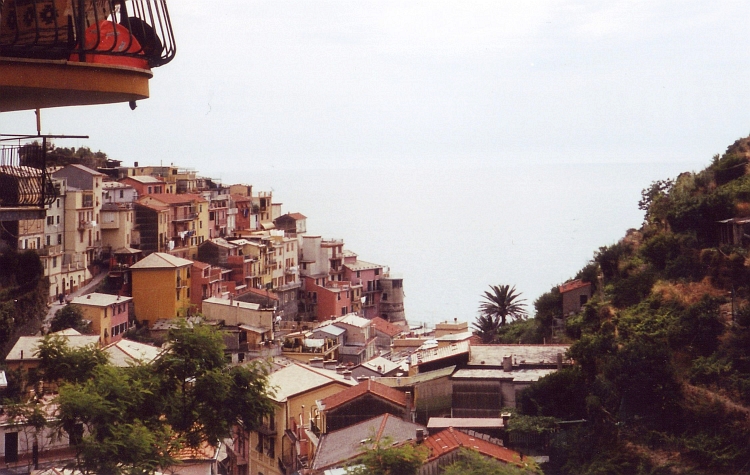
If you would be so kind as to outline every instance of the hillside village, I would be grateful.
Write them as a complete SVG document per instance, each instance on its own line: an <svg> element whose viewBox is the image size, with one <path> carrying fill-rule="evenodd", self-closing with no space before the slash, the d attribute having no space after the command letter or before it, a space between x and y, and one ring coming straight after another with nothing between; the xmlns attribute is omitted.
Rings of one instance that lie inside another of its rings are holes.
<svg viewBox="0 0 750 475"><path fill-rule="evenodd" d="M35 111L36 134L0 134L0 475L640 475L747 474L750 466L750 138L740 138L703 170L656 181L642 191L640 227L595 251L592 259L571 278L534 300L531 319L514 287L492 284L472 325L458 319L438 323L433 329L409 325L404 305L404 280L386 265L361 260L342 239L308 234L304 210L284 210L273 194L248 184L225 185L181 166L128 166L88 149L55 148L52 141L85 136L43 135L43 132L92 123L67 115L42 125L44 109L126 103L133 112L148 97L154 69L169 64L177 54L166 0L0 0L0 112ZM280 125L257 133L299 131L287 118L312 117L303 124L326 142L339 143L332 154L367 157L351 153L371 142L394 142L403 148L388 148L377 159L398 160L408 156L411 135L424 162L439 163L454 141L460 166L483 148L482 137L495 136L499 102L514 95L492 78L484 95L472 100L465 86L482 91L481 79L498 64L486 53L498 17L482 14L493 28L475 29L470 17L411 9L422 16L377 6L374 21L352 23L346 11L335 11L347 30L337 30L335 51L315 44L327 31L312 8L291 17L237 13L211 4L190 34L208 47L182 64L200 64L200 70L185 70L213 88L217 71L223 84L239 84L228 116L215 107L211 117L243 128L222 128L221 137L235 136L259 119L241 113L265 110L239 97L282 96L260 119ZM670 81L670 65L705 59L689 40L685 52L674 48L680 38L701 38L712 53L722 48L712 38L735 38L731 30L668 12L664 16L637 15L637 24L654 23L648 44L636 41L646 30L630 27L626 44L611 43L605 34L590 43L608 53L605 56L510 16L514 44L521 29L546 40L545 49L556 58L582 51L587 60L552 61L534 79L550 78L545 91L534 85L516 96L540 101L501 104L511 114L544 119L516 121L536 143L527 149L542 155L545 146L554 143L563 158L573 129L545 135L541 146L536 131L572 112L583 114L567 122L584 131L584 146L568 158L612 154L607 141L645 161L674 145L670 130L702 132L746 119L730 110L739 101L731 82L720 88L734 94L727 102L685 86L683 70ZM246 155L246 140L236 140L235 148L214 149L218 137L211 127L187 128L176 111L195 111L206 97L189 89L174 97L183 103L158 105L138 119L116 122L122 116L91 108L89 118L106 125L107 132L157 149L167 134L207 156ZM455 37L441 43L437 34L428 47L372 27L398 17L413 37L413 25L458 33L462 22L482 44L461 41L460 58L441 52L455 49ZM634 63L639 69L664 71L657 84L627 76L631 95L603 59L609 56L622 66L622 51L657 52L658 63ZM351 62L356 57L384 56L384 49L349 34L360 30L387 46L408 51L421 76L410 75L403 55L393 62L397 70ZM559 80L563 72L606 85L614 93L580 96ZM311 102L314 112L296 99L290 86L318 96L315 70L325 70L333 94ZM258 36L206 35L221 16L221 33L261 31L259 44L273 55L272 63L261 62L250 47ZM476 112L469 122L455 108L436 108L429 113L445 124L423 122L415 103L434 101ZM295 138L303 148L285 147L267 155L287 158L296 150L305 161L323 143ZM552 30L587 32L608 10L575 16L587 21ZM281 38L306 56L300 61L268 45ZM599 120L579 104L608 104L611 121ZM669 94L656 103L643 91L677 90L670 115ZM428 64L417 50L447 58L445 71ZM269 37L271 16L293 26ZM651 122L654 117L698 117L699 122ZM502 148L487 148L489 158L514 150L497 134ZM206 61L230 54L230 72ZM587 119L611 124L616 130L580 127ZM641 94L658 110L644 106L645 115L633 106ZM368 89L363 77L398 89ZM193 129L211 142L184 141ZM365 98L393 115L374 115ZM157 129L159 142L149 143L144 129ZM253 82L250 67L274 83ZM544 100L550 92L561 93L572 101ZM436 87L456 71L450 91ZM445 17L454 23L430 23L428 16ZM729 119L720 125L704 118L714 115ZM481 69L471 70L471 57L481 58ZM516 58L543 57L531 49ZM367 115L386 119L375 128ZM641 119L617 106L624 101ZM461 128L479 133L462 140ZM344 43L367 46L354 51L341 46ZM338 115L357 129L330 120ZM345 64L356 76L330 66ZM512 126L510 140L524 143ZM308 15L313 31L297 19ZM649 134L662 135L662 150ZM628 121L646 129L628 129Z"/></svg>
<svg viewBox="0 0 750 475"><path fill-rule="evenodd" d="M420 473L435 474L457 457L459 447L472 447L495 460L521 468L546 460L544 438L512 440L506 426L518 394L536 380L571 364L566 345L482 345L465 321L442 322L433 329L408 326L404 309L403 279L384 266L361 260L339 240L306 234L307 217L298 212L284 214L271 192L254 192L252 185L224 185L175 166L122 166L111 161L96 170L77 163L54 167L49 176L55 193L42 218L3 222L5 249L38 254L49 289L43 292L49 309L39 332L9 339L3 365L5 384L15 385L53 416L57 385L48 381L40 387L35 380L45 363L44 349L55 314L72 307L81 313L85 330L63 329L49 334L72 349L96 348L115 366L152 364L169 351L169 333L184 326L208 325L221 331L225 362L231 366L267 364L269 394L273 409L255 431L236 426L233 437L218 441L204 440L189 453L178 453L179 466L169 468L170 473L243 474L338 473L364 453L369 432L393 444L416 443L430 448L430 454ZM37 434L30 443L27 422L8 411L0 419L0 456L6 467L61 466L76 455L74 435ZM586 301L576 295L577 310ZM345 449L343 441L357 441Z"/></svg>

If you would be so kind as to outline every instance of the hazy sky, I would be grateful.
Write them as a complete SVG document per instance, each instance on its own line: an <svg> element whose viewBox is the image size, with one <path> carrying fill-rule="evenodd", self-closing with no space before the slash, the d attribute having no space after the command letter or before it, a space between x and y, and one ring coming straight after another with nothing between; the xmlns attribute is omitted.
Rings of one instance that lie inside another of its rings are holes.
<svg viewBox="0 0 750 475"><path fill-rule="evenodd" d="M397 164L406 167L439 166L504 166L534 162L706 162L738 137L750 134L748 1L451 1L226 1L168 0L177 44L177 56L170 64L154 70L150 98L131 111L126 104L44 110L43 133L90 134L88 142L59 141L59 145L86 145L125 162L170 163L194 167L208 175L226 175L233 167L292 168L367 167ZM34 133L33 111L0 114L0 133Z"/></svg>

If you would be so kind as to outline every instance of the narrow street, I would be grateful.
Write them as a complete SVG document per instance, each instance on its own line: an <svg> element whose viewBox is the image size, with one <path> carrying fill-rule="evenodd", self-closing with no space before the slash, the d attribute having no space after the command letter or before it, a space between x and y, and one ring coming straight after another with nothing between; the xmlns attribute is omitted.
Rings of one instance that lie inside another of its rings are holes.
<svg viewBox="0 0 750 475"><path fill-rule="evenodd" d="M52 319L57 311L65 306L71 300L79 296L88 294L93 292L95 289L107 275L107 271L103 270L97 275L91 279L91 281L74 292L67 295L64 303L60 304L58 300L55 300L49 307L43 323L44 332L48 331L51 319Z"/></svg>

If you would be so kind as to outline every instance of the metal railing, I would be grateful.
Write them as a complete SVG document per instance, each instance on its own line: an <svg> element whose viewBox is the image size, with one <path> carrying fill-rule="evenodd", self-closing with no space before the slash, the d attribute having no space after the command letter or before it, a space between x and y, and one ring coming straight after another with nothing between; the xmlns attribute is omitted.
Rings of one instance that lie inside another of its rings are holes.
<svg viewBox="0 0 750 475"><path fill-rule="evenodd" d="M0 5L0 56L45 59L62 59L73 61L119 65L146 68L164 65L173 59L176 49L171 23L165 0L4 0Z"/></svg>
<svg viewBox="0 0 750 475"><path fill-rule="evenodd" d="M57 197L54 185L46 171L46 146L34 143L25 145L0 145L0 207L30 207L43 208L52 204Z"/></svg>

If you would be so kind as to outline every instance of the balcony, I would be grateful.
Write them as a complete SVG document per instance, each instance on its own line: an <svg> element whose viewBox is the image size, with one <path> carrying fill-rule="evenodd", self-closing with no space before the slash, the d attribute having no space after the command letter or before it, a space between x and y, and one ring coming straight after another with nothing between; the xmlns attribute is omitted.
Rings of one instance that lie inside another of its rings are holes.
<svg viewBox="0 0 750 475"><path fill-rule="evenodd" d="M184 222L196 220L198 216L197 213L192 212L190 213L186 213L181 215L177 215L173 218L172 222Z"/></svg>
<svg viewBox="0 0 750 475"><path fill-rule="evenodd" d="M0 111L27 110L41 108L137 101L149 97L148 82L152 75L150 68L164 65L173 59L176 51L173 33L165 0L4 0L0 13Z"/></svg>
<svg viewBox="0 0 750 475"><path fill-rule="evenodd" d="M53 256L62 254L62 245L49 245L37 251L40 256Z"/></svg>
<svg viewBox="0 0 750 475"><path fill-rule="evenodd" d="M95 223L93 221L85 220L80 220L78 224L77 229L80 231L93 228Z"/></svg>
<svg viewBox="0 0 750 475"><path fill-rule="evenodd" d="M46 137L42 137L42 144L16 145L0 144L0 209L0 221L6 220L10 221L22 219L43 219L45 215L45 207L53 203L58 195L46 171ZM0 140L2 142L13 140L19 141L30 137L14 137ZM0 91L0 102L4 99Z"/></svg>

